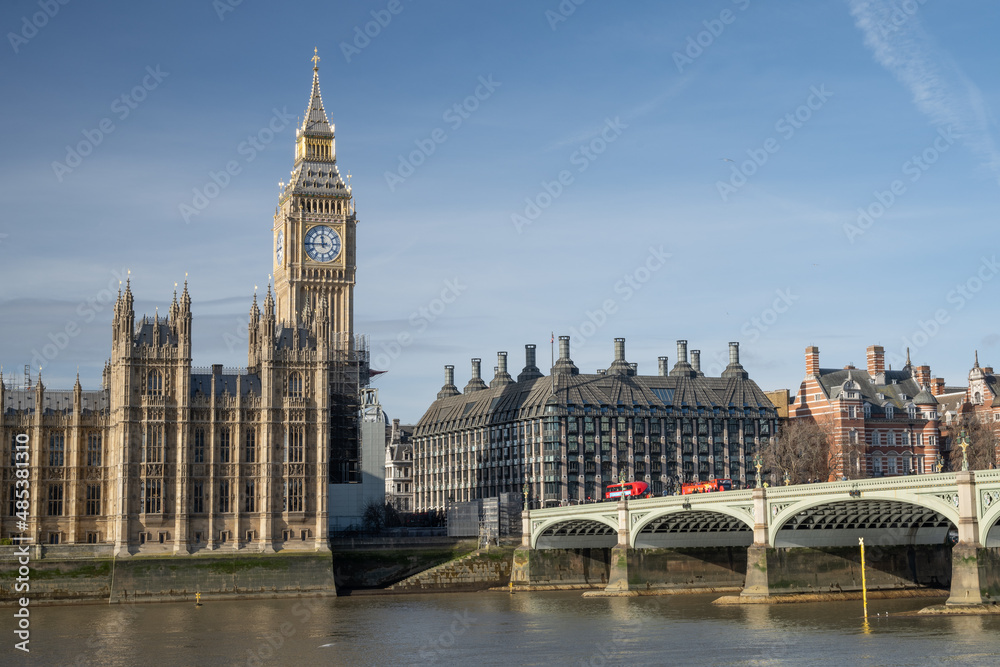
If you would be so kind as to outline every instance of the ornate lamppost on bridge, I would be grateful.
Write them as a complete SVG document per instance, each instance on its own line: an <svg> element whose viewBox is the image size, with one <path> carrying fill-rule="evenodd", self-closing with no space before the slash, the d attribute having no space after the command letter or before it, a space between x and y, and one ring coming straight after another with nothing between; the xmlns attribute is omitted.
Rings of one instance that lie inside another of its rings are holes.
<svg viewBox="0 0 1000 667"><path fill-rule="evenodd" d="M787 470L785 470L784 473L784 486L787 486L786 487L790 485L790 479L789 474Z"/></svg>
<svg viewBox="0 0 1000 667"><path fill-rule="evenodd" d="M759 451L755 456L755 466L756 470L755 481L755 488L761 488L762 486L761 474L762 464L762 459Z"/></svg>
<svg viewBox="0 0 1000 667"><path fill-rule="evenodd" d="M966 430L962 430L959 435L957 443L962 449L963 456L962 471L968 471L967 447L971 444Z"/></svg>

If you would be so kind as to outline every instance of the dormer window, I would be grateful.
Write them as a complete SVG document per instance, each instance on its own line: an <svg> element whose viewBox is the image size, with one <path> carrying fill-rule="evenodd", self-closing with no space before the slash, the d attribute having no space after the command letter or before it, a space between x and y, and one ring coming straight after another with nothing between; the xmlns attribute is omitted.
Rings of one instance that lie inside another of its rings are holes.
<svg viewBox="0 0 1000 667"><path fill-rule="evenodd" d="M894 417L894 407L891 405L887 405L885 408L885 413L886 419L893 419Z"/></svg>
<svg viewBox="0 0 1000 667"><path fill-rule="evenodd" d="M911 404L907 407L908 415L910 419L915 419L917 415L917 410L915 406Z"/></svg>
<svg viewBox="0 0 1000 667"><path fill-rule="evenodd" d="M871 405L866 403L865 405L864 403L864 417L867 419L871 417Z"/></svg>

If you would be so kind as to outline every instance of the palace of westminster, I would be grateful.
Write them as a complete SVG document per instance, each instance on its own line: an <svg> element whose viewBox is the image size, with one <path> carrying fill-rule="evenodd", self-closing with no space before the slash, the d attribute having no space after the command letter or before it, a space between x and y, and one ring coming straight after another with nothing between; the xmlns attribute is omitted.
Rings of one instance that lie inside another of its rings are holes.
<svg viewBox="0 0 1000 667"><path fill-rule="evenodd" d="M329 123L320 94L317 57L314 62L311 96L305 117L296 133L294 169L279 198L273 226L274 294L269 286L261 308L255 293L249 315L246 369L192 368L192 313L187 283L174 297L165 316L136 317L131 286L127 282L114 304L111 351L100 390L83 390L78 380L71 391L49 391L39 377L34 386L15 388L0 381L3 507L0 516L0 536L26 535L41 544L92 544L110 546L115 554L186 553L222 548L264 552L279 550L326 550L331 515L328 504L339 486L362 486L361 452L364 414L371 413L367 340L353 334L356 217L351 189L338 172L333 125ZM16 442L28 439L29 498L23 500L16 483ZM381 498L383 461L377 461L378 494ZM16 516L27 513L26 527Z"/></svg>

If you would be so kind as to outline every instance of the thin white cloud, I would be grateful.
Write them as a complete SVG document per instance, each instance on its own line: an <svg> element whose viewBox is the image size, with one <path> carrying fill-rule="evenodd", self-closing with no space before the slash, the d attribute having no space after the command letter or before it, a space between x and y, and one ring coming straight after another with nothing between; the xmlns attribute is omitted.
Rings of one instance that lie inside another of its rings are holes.
<svg viewBox="0 0 1000 667"><path fill-rule="evenodd" d="M891 73L912 92L914 104L938 126L953 126L965 145L984 160L985 164L1000 181L1000 156L993 141L991 115L979 88L962 70L949 53L937 46L924 29L915 3L901 3L896 0L848 0L857 27L864 33L865 43L873 52L876 61Z"/></svg>

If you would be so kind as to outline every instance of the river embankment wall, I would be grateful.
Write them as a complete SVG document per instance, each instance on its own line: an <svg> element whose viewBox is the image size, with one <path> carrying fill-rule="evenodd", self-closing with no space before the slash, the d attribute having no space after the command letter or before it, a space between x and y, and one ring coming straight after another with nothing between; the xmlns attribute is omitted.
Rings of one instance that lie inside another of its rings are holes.
<svg viewBox="0 0 1000 667"><path fill-rule="evenodd" d="M284 597L300 595L337 595L330 553L162 557L136 556L121 558L63 559L56 557L28 560L28 565L22 565L17 555L0 554L0 600L11 603L25 596L32 604L75 602L144 602L194 599L199 592L202 597L251 598Z"/></svg>

